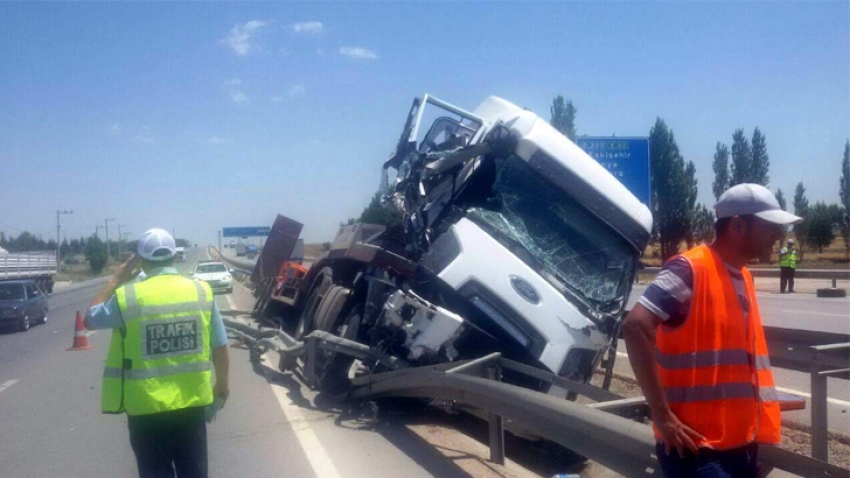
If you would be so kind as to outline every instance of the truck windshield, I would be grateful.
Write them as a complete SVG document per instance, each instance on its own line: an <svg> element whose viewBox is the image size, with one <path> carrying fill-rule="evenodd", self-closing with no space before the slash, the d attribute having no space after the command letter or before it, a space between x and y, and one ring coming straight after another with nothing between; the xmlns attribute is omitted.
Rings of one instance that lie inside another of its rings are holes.
<svg viewBox="0 0 850 478"><path fill-rule="evenodd" d="M0 284L0 301L20 301L25 299L24 290L23 286L20 284Z"/></svg>
<svg viewBox="0 0 850 478"><path fill-rule="evenodd" d="M525 161L514 155L499 164L493 188L493 195L484 206L469 209L470 218L484 222L520 245L536 258L548 274L556 277L561 283L596 309L605 312L614 312L612 302L620 303L625 297L635 264L636 253L616 232L562 191L548 183L532 171Z"/></svg>

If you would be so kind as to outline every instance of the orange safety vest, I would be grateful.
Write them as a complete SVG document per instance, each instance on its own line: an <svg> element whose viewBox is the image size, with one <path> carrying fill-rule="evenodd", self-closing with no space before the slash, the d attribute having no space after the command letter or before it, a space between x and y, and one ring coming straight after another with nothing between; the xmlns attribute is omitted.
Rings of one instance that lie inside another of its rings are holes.
<svg viewBox="0 0 850 478"><path fill-rule="evenodd" d="M659 327L656 336L656 359L662 385L671 409L680 420L706 438L696 442L696 446L722 450L739 447L752 442L777 445L780 441L780 410L751 274L746 268L742 268L749 311L746 318L728 272L721 258L709 246L696 247L681 255L691 266L694 278L693 295L688 316L683 324L674 328L663 325ZM661 436L655 429L656 438L661 441Z"/></svg>

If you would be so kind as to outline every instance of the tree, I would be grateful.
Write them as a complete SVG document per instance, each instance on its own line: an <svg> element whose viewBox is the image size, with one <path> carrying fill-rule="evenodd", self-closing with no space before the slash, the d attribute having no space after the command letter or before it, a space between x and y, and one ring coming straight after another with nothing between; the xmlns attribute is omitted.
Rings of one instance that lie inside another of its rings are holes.
<svg viewBox="0 0 850 478"><path fill-rule="evenodd" d="M834 230L837 207L831 208L819 200L809 211L809 222L807 234L807 240L811 248L818 248L819 252L823 253L823 247L828 247L835 238Z"/></svg>
<svg viewBox="0 0 850 478"><path fill-rule="evenodd" d="M571 101L565 100L563 96L559 95L554 99L550 109L551 115L550 123L553 127L566 136L572 141L575 141L576 136L575 121L577 110Z"/></svg>
<svg viewBox="0 0 850 478"><path fill-rule="evenodd" d="M107 253L105 245L96 235L92 235L87 241L85 249L85 256L89 263L93 273L97 274L101 272L107 263Z"/></svg>
<svg viewBox="0 0 850 478"><path fill-rule="evenodd" d="M650 163L653 173L651 182L653 215L655 219L655 227L654 232L661 246L661 260L665 260L678 252L679 244L689 236L691 213L688 208L689 195L687 190L690 186L689 181L686 177L684 160L675 141L674 135L661 118L657 118L655 125L650 129Z"/></svg>
<svg viewBox="0 0 850 478"><path fill-rule="evenodd" d="M402 215L395 209L389 209L383 205L380 192L376 192L373 196L368 206L363 211L357 222L371 224L383 225L388 227L392 225L402 225Z"/></svg>
<svg viewBox="0 0 850 478"><path fill-rule="evenodd" d="M686 197L687 219L687 227L688 233L686 239L689 250L695 244L695 238L693 234L696 219L698 187L695 171L695 166L692 161L688 161L684 171L686 187L685 191Z"/></svg>
<svg viewBox="0 0 850 478"><path fill-rule="evenodd" d="M802 260L804 252L804 247L807 241L808 229L809 225L807 221L809 213L809 204L805 194L805 188L802 182L799 182L796 187L793 203L794 210L794 214L804 219L800 224L794 225L794 231L797 242L799 248L800 260Z"/></svg>
<svg viewBox="0 0 850 478"><path fill-rule="evenodd" d="M761 132L757 126L753 133L751 151L751 160L749 176L746 182L759 184L765 186L769 184L769 156L767 152L765 136Z"/></svg>
<svg viewBox="0 0 850 478"><path fill-rule="evenodd" d="M713 168L715 175L715 179L712 185L712 189L715 199L719 199L720 195L728 189L730 185L730 177L728 160L729 158L729 150L727 146L721 142L717 142L715 156L714 154Z"/></svg>
<svg viewBox="0 0 850 478"><path fill-rule="evenodd" d="M782 210L787 210L787 203L783 193L780 188L776 190L775 196ZM782 230L782 234L780 244L785 244L786 237L788 230L787 226L783 226Z"/></svg>
<svg viewBox="0 0 850 478"><path fill-rule="evenodd" d="M850 262L850 139L845 144L844 154L841 167L840 190L839 194L840 198L840 205L841 209L840 214L839 228L845 247L845 258Z"/></svg>
<svg viewBox="0 0 850 478"><path fill-rule="evenodd" d="M330 250L332 245L331 243L326 241L321 244L321 248L322 252L326 252Z"/></svg>
<svg viewBox="0 0 850 478"><path fill-rule="evenodd" d="M733 142L731 150L732 161L731 168L731 179L730 186L748 182L750 175L752 160L752 152L748 141L743 130L739 128L735 132L733 136Z"/></svg>
<svg viewBox="0 0 850 478"><path fill-rule="evenodd" d="M700 204L695 208L694 219L691 230L691 236L694 244L704 243L708 244L712 242L714 238L714 215L712 211L707 208L704 204Z"/></svg>
<svg viewBox="0 0 850 478"><path fill-rule="evenodd" d="M64 239L61 244L60 247L60 252L62 256L66 255L70 252L71 248L67 239Z"/></svg>

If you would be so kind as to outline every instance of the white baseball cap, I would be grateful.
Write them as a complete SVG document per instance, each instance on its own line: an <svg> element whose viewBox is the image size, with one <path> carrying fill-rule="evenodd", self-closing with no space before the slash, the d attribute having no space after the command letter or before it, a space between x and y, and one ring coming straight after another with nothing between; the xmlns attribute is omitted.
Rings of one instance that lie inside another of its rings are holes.
<svg viewBox="0 0 850 478"><path fill-rule="evenodd" d="M137 252L140 257L146 260L153 261L163 261L172 258L176 252L176 245L173 237L167 231L158 228L154 228L145 232L139 240Z"/></svg>
<svg viewBox="0 0 850 478"><path fill-rule="evenodd" d="M771 223L783 225L790 224L797 224L803 221L802 218L782 210L775 196L769 189L757 184L743 183L730 188L722 194L714 206L718 219L736 216L753 215Z"/></svg>

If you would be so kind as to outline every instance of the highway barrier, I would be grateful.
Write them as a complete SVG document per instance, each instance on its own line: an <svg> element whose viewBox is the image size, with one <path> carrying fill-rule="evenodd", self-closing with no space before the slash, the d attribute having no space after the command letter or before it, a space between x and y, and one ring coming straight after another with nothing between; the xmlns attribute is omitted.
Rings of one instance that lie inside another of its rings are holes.
<svg viewBox="0 0 850 478"><path fill-rule="evenodd" d="M347 397L362 400L378 397L440 398L458 401L489 413L490 447L491 461L504 463L504 433L505 421L559 444L625 476L661 476L655 456L655 439L648 422L648 408L643 398L627 399L601 389L506 359L495 353L477 359L410 368L405 361L379 352L359 343L319 331L313 332L300 341L277 329L252 327L248 321L238 318L224 318L226 328L252 348L252 358L257 359L267 350L277 350L282 356L281 363L293 368L299 356L303 362L302 369L308 385L316 388L317 351L322 350L350 355L367 363L380 364L387 371L354 378ZM828 464L825 459L816 459L774 447L762 446L759 459L775 469L769 476L850 477L850 471ZM813 362L830 370L837 356L833 348L800 351L801 341L795 341L786 353L770 357L776 367L800 367L805 353L810 367ZM502 370L529 375L574 394L588 397L597 403L583 405L548 394L502 382ZM785 332L774 329L768 340L788 339ZM808 335L805 340L825 340L822 336ZM835 370L831 376L841 375Z"/></svg>

